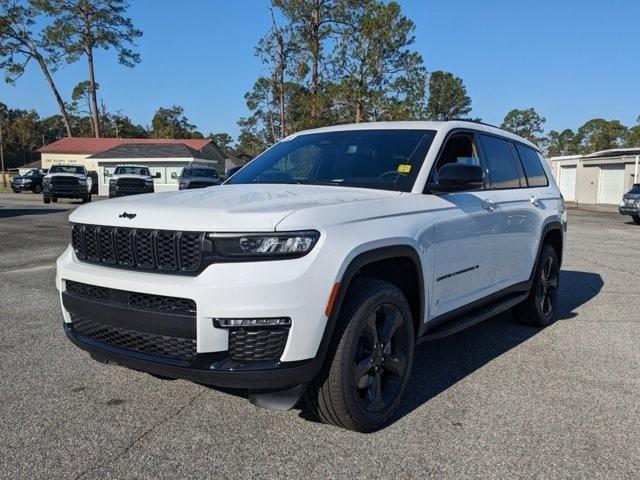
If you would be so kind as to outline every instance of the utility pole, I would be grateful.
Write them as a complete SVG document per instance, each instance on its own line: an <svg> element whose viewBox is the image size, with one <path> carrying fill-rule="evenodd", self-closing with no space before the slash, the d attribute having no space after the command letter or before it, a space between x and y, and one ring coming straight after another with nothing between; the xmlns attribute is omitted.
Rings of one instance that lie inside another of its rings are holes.
<svg viewBox="0 0 640 480"><path fill-rule="evenodd" d="M6 188L7 186L6 182L6 178L4 164L3 144L2 127L2 109L0 109L0 169L2 174L3 180L3 187Z"/></svg>

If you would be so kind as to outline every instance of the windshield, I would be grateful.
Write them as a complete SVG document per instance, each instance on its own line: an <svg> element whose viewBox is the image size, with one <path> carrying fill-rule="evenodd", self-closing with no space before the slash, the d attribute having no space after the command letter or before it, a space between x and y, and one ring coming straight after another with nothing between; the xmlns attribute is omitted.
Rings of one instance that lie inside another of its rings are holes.
<svg viewBox="0 0 640 480"><path fill-rule="evenodd" d="M150 176L149 169L146 167L124 166L117 166L114 173L116 175L130 174L133 175Z"/></svg>
<svg viewBox="0 0 640 480"><path fill-rule="evenodd" d="M214 169L204 168L185 168L183 171L183 176L188 177L217 177L217 173Z"/></svg>
<svg viewBox="0 0 640 480"><path fill-rule="evenodd" d="M228 184L269 183L294 183L299 184L349 186L410 192L436 131L426 130L352 130L298 135L290 140L282 141L263 153L228 180Z"/></svg>
<svg viewBox="0 0 640 480"><path fill-rule="evenodd" d="M39 173L38 170L30 170L23 176L28 177L34 177L38 176Z"/></svg>
<svg viewBox="0 0 640 480"><path fill-rule="evenodd" d="M79 166L71 166L57 165L53 165L49 171L49 173L63 173L80 174L84 174L84 168Z"/></svg>

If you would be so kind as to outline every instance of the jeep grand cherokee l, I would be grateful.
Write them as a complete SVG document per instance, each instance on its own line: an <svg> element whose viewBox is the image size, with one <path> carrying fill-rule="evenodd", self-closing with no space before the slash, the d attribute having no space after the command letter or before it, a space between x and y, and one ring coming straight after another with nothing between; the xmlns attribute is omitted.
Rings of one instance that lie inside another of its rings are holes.
<svg viewBox="0 0 640 480"><path fill-rule="evenodd" d="M452 120L448 122L403 122L345 125L302 132L289 136L252 161L219 188L117 199L81 207L71 214L71 245L58 260L56 284L60 292L65 331L70 340L100 362L114 363L166 377L188 379L209 385L246 389L253 404L272 408L291 408L303 397L310 408L327 423L359 431L377 430L391 419L410 378L415 345L444 336L511 308L516 320L544 327L554 322L567 217L562 197L538 148L523 138L484 124Z"/></svg>

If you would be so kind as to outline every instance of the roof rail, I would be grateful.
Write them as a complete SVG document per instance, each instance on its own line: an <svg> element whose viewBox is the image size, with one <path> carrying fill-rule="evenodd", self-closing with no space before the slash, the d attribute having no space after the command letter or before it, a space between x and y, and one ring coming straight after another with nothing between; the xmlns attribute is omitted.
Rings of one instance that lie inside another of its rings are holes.
<svg viewBox="0 0 640 480"><path fill-rule="evenodd" d="M501 127L481 121L482 120L463 118L454 118L447 120L450 121L460 121L473 123L487 126L503 130Z"/></svg>

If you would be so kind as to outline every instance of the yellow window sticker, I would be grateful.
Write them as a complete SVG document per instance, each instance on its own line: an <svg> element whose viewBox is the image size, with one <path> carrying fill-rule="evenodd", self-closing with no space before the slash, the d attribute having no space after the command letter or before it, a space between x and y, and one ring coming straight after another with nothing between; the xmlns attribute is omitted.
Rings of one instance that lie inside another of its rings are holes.
<svg viewBox="0 0 640 480"><path fill-rule="evenodd" d="M411 170L411 165L409 164L399 164L397 168L397 172L400 173L409 173Z"/></svg>

